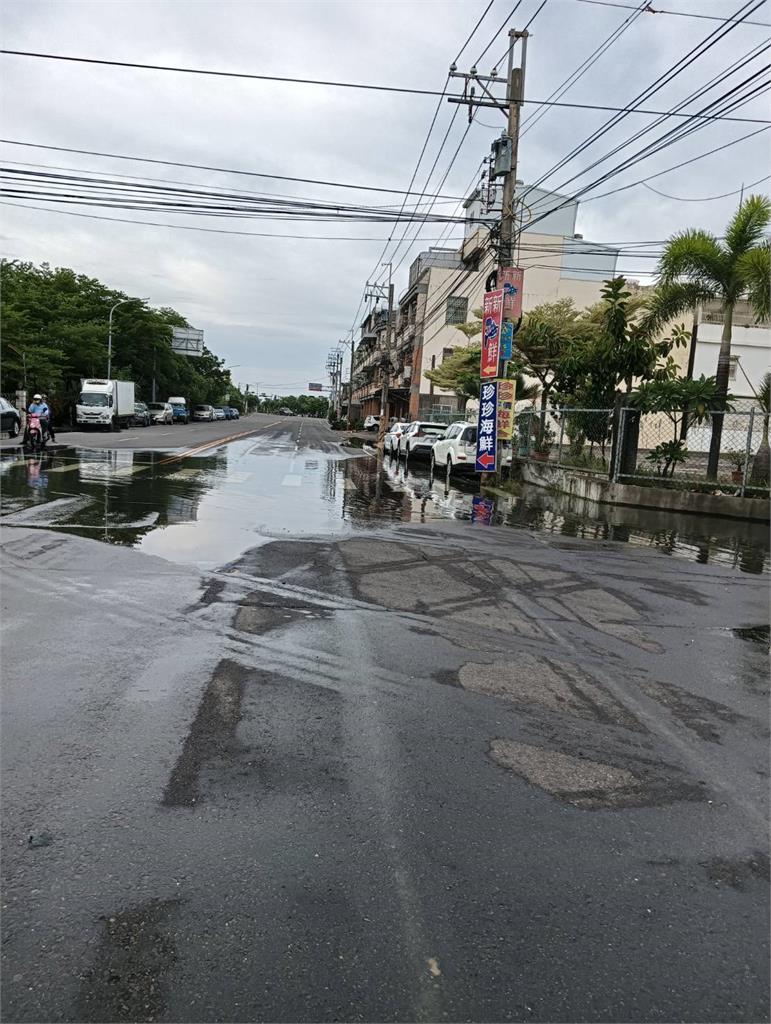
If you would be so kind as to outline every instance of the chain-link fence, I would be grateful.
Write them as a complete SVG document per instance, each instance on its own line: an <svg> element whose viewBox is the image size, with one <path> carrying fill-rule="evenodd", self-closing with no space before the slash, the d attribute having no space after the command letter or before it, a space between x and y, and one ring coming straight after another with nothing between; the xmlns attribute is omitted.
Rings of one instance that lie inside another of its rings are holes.
<svg viewBox="0 0 771 1024"><path fill-rule="evenodd" d="M610 467L613 415L612 409L549 408L543 409L532 408L516 412L514 430L515 453L520 457L542 462L548 462L563 467L572 467L608 475Z"/></svg>
<svg viewBox="0 0 771 1024"><path fill-rule="evenodd" d="M612 477L619 481L655 483L665 483L670 486L692 486L702 484L748 495L768 493L768 422L762 411L754 408L714 413L701 420L694 420L683 410L660 413L639 414L629 408L621 408L619 419L619 431L622 438L630 431L637 431L636 457L619 447ZM719 446L711 456L712 441L719 434Z"/></svg>
<svg viewBox="0 0 771 1024"><path fill-rule="evenodd" d="M682 410L663 413L640 413L628 407L619 409L616 425L622 444L614 444L614 409L547 408L543 409L532 407L516 412L514 427L514 453L518 458L597 473L621 482L645 483L688 488L717 487L735 493L759 496L769 492L769 419L758 407L740 408L723 413L713 413L700 421ZM714 426L722 425L716 474L710 472L710 453Z"/></svg>

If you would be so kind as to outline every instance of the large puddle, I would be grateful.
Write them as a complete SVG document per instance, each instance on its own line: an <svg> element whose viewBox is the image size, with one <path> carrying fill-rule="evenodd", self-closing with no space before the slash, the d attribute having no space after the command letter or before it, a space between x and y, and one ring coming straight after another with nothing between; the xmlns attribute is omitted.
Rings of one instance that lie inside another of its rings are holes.
<svg viewBox="0 0 771 1024"><path fill-rule="evenodd" d="M428 522L440 519L471 520L472 500L479 490L473 481L454 481L451 487L429 477L427 466L411 465L407 468L386 459L380 472L374 457L342 458L312 449L295 450L285 445L251 440L230 444L200 457L176 458L164 452L54 449L40 458L25 458L19 450L5 450L0 458L2 493L0 510L5 523L67 531L115 544L125 544L173 560L209 567L230 561L248 549L276 537L343 535L393 522ZM581 539L627 543L703 563L719 563L750 574L770 571L768 530L761 524L598 505L525 485L519 495L492 495L494 524Z"/></svg>

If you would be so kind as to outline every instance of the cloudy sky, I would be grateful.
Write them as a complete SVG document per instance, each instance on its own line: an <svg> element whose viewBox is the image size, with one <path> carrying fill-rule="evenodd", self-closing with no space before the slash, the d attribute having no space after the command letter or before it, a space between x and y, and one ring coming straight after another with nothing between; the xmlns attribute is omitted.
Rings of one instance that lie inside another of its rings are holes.
<svg viewBox="0 0 771 1024"><path fill-rule="evenodd" d="M268 391L301 392L308 380L323 380L327 352L351 328L368 274L384 272L376 265L391 228L381 224L220 218L63 206L33 198L30 209L2 205L2 256L72 267L156 305L171 305L206 332L207 345L234 366L233 377ZM407 188L436 106L436 97L118 68L2 55L3 135L8 140L401 190ZM441 90L450 63L487 6L487 1L221 2L166 0L90 2L3 0L1 27L4 48L113 60ZM578 228L588 240L631 243L662 239L693 224L720 232L739 197L694 202L738 189L768 174L769 133L765 132L650 182L678 199L662 198L641 185L580 207ZM746 9L740 0L663 0L653 6L690 15L641 14L564 98L572 102L624 106L705 37L721 29L721 22L692 15L729 16ZM525 95L544 100L593 50L634 12L621 7L577 0L548 0L531 26ZM289 196L332 202L387 205L395 196L2 144L3 162L10 168L63 168ZM552 108L521 139L519 177L533 182L607 120L608 112ZM646 103L654 110L666 110L768 38L769 27L742 23ZM701 130L611 179L599 192L640 179L756 130L761 124L709 121ZM473 124L441 190L447 196L463 195L504 120L497 111L483 110ZM618 161L564 183L655 118L634 114L545 181L545 186L571 192ZM409 262L422 247L459 238L461 229L414 224L397 250L404 226L397 227L386 257L395 263L397 296L406 284ZM503 24L514 0L495 0L458 64L466 70L495 38L478 69L486 72L507 47ZM456 107L443 103L417 181L421 189ZM466 127L465 109L456 118L430 186L435 192ZM754 60L701 101L715 98L760 69L763 59ZM738 118L769 118L767 98L762 95L735 112ZM541 0L523 0L507 25L523 27L541 5ZM141 221L277 235L261 237L142 225ZM653 262L629 257L620 267L638 278ZM768 5L749 16L753 22L771 23ZM78 216L74 213L129 219L131 224ZM450 202L435 210L455 211Z"/></svg>

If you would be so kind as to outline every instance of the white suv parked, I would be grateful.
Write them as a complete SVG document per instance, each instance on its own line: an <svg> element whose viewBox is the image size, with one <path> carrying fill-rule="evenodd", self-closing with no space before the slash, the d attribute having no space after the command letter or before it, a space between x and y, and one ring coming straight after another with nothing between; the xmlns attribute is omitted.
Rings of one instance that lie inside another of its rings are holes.
<svg viewBox="0 0 771 1024"><path fill-rule="evenodd" d="M455 470L475 472L475 466L477 431L477 425L473 423L457 423L449 426L443 435L433 445L430 458L432 473L436 473L439 469L444 469L448 478Z"/></svg>
<svg viewBox="0 0 771 1024"><path fill-rule="evenodd" d="M430 457L434 442L445 433L446 424L419 421L415 421L407 425L398 442L397 449L397 457L403 456L408 459L409 455Z"/></svg>

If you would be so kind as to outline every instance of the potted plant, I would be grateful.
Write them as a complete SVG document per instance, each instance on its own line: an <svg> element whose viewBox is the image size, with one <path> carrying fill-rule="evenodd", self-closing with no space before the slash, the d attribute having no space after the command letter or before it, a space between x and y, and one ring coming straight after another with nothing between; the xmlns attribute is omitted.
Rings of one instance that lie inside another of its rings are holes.
<svg viewBox="0 0 771 1024"><path fill-rule="evenodd" d="M731 451L726 454L733 467L731 475L732 482L736 484L742 484L744 479L744 475L746 460L746 453L742 451Z"/></svg>
<svg viewBox="0 0 771 1024"><path fill-rule="evenodd" d="M542 430L533 447L532 456L533 460L544 462L548 461L549 456L552 444L555 439L554 430L547 426Z"/></svg>

